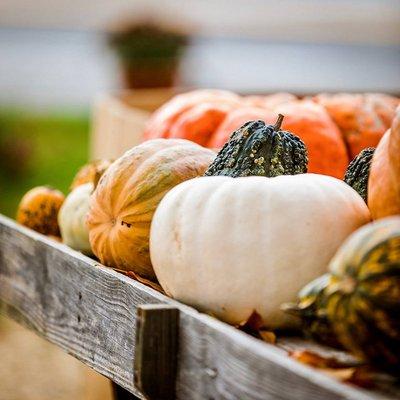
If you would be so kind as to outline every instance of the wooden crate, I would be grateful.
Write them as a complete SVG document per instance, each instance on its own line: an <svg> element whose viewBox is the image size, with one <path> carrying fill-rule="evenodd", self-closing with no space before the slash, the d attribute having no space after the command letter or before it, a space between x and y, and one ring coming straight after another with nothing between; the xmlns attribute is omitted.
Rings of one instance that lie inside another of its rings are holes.
<svg viewBox="0 0 400 400"><path fill-rule="evenodd" d="M288 357L287 350L316 346L294 338L279 338L278 345L270 345L211 317L173 300L156 291L46 237L19 225L0 214L0 289L1 309L7 315L25 325L130 392L141 398L168 400L173 398L185 400L218 399L259 400L271 399L322 400L352 399L356 400L399 399L400 391L391 387L378 391L368 391L341 383L317 370L302 364Z"/></svg>
<svg viewBox="0 0 400 400"><path fill-rule="evenodd" d="M123 152L140 143L145 124L150 114L182 89L143 89L139 90L122 92L118 94L107 94L99 96L94 103L92 119L91 140L90 159L110 158L113 159L119 157Z"/></svg>

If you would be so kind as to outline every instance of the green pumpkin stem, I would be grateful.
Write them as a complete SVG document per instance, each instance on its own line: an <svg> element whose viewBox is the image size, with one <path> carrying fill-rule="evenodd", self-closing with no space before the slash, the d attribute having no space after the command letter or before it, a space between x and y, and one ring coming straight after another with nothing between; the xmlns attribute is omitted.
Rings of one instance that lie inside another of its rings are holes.
<svg viewBox="0 0 400 400"><path fill-rule="evenodd" d="M284 118L285 117L281 114L278 114L278 117L273 129L273 131L277 132L278 131L280 130L282 122Z"/></svg>
<svg viewBox="0 0 400 400"><path fill-rule="evenodd" d="M300 317L301 317L303 313L303 309L296 303L283 303L280 308L283 311L293 316Z"/></svg>

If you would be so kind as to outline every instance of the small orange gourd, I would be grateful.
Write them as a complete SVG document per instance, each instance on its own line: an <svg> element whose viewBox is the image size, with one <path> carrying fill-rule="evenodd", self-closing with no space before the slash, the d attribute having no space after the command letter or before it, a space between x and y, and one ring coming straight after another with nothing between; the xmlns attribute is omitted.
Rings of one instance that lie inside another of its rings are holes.
<svg viewBox="0 0 400 400"><path fill-rule="evenodd" d="M60 232L57 219L59 210L63 204L65 197L61 191L45 186L39 186L30 190L24 195L19 204L16 219L19 223L25 226L45 235L60 236Z"/></svg>
<svg viewBox="0 0 400 400"><path fill-rule="evenodd" d="M72 191L77 187L84 184L89 183L93 183L96 187L97 182L108 167L111 165L112 161L105 159L101 159L99 160L95 160L81 167L75 176L71 184L70 189Z"/></svg>

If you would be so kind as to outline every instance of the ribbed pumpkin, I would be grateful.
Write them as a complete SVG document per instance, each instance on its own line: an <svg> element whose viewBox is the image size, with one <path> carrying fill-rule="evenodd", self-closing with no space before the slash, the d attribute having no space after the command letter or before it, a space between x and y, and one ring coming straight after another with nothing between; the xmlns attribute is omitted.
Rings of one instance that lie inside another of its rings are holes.
<svg viewBox="0 0 400 400"><path fill-rule="evenodd" d="M292 94L284 92L273 93L275 94L265 95L252 95L243 97L243 103L248 105L262 108L272 110L277 106L281 104L296 100L297 98Z"/></svg>
<svg viewBox="0 0 400 400"><path fill-rule="evenodd" d="M295 300L299 289L308 282L326 272L329 261L345 238L356 229L369 221L369 212L365 203L357 193L342 181L331 177L312 174L297 174L270 178L255 176L234 178L223 176L202 177L184 182L171 190L162 200L155 213L151 228L151 258L159 281L165 292L178 300L195 306L233 324L237 324L249 317L254 310L259 313L267 325L272 328L290 325L289 317L280 310L281 303Z"/></svg>
<svg viewBox="0 0 400 400"><path fill-rule="evenodd" d="M88 183L93 183L95 187L98 181L107 168L111 165L112 161L110 160L95 160L80 168L79 172L75 176L71 184L70 189L71 191L80 185Z"/></svg>
<svg viewBox="0 0 400 400"><path fill-rule="evenodd" d="M17 222L45 235L60 236L60 233L57 219L59 210L63 203L65 198L61 191L46 186L39 186L30 190L24 195L19 204L16 218Z"/></svg>
<svg viewBox="0 0 400 400"><path fill-rule="evenodd" d="M168 136L170 138L183 138L197 143L209 147L208 144L212 139L217 128L225 118L227 114L232 108L232 104L220 102L222 103L204 103L194 106L189 110L182 114L171 127Z"/></svg>
<svg viewBox="0 0 400 400"><path fill-rule="evenodd" d="M174 135L182 138L186 138L186 131L177 132L177 128L174 128L175 124L182 125L185 127L190 127L190 136L200 137L195 130L196 125L195 120L200 120L200 130L204 129L207 120L207 116L211 116L211 120L208 123L208 128L211 126L214 130L218 125L219 119L214 116L211 105L214 104L217 110L222 105L232 108L240 105L240 96L228 91L207 89L200 89L181 94L174 97L153 113L147 124L144 136L144 140L159 138L170 138L171 129L175 131ZM192 115L192 108L205 103L209 104L206 109L196 110Z"/></svg>
<svg viewBox="0 0 400 400"><path fill-rule="evenodd" d="M165 194L176 185L186 180L202 175L215 157L215 153L189 141L178 139L158 139L148 141L131 149L113 163L102 176L92 196L87 220L89 231L89 238L93 252L105 265L125 270L132 270L142 276L149 278L155 277L150 261L149 250L149 238L150 224L156 207Z"/></svg>
<svg viewBox="0 0 400 400"><path fill-rule="evenodd" d="M351 162L348 167L345 174L344 181L359 193L366 203L367 202L368 188L368 184L371 161L375 150L374 148L366 148L355 158Z"/></svg>
<svg viewBox="0 0 400 400"><path fill-rule="evenodd" d="M372 159L368 185L368 205L371 211L372 218L376 219L388 216L400 214L400 106L396 112L396 116L392 124L391 129L387 131L379 143Z"/></svg>
<svg viewBox="0 0 400 400"><path fill-rule="evenodd" d="M217 149L222 148L229 139L233 133L249 121L260 120L269 123L273 123L276 118L276 114L272 110L254 106L245 106L232 110L227 113L226 117L216 130L208 143L208 147Z"/></svg>
<svg viewBox="0 0 400 400"><path fill-rule="evenodd" d="M251 108L247 107L233 110L228 113L225 119L216 131L209 143L209 147L216 148L222 147L228 140L234 131L238 129L241 125L250 120L259 119L264 121L269 124L274 123L277 114L283 114L285 118L282 125L283 129L291 132L297 136L304 142L307 147L309 160L308 172L333 176L342 179L349 162L346 147L339 130L327 113L323 107L308 100L303 100L299 101L287 101L276 105L273 111L266 108L255 107Z"/></svg>
<svg viewBox="0 0 400 400"><path fill-rule="evenodd" d="M182 138L190 140L210 148L219 148L224 144L232 133L246 122L257 119L261 119L270 123L274 121L276 113L272 113L273 108L289 101L293 101L296 97L288 93L280 93L264 96L239 96L231 92L219 90L201 89L178 95L165 104L151 116L144 133L144 139L165 138ZM238 115L234 111L238 109Z"/></svg>
<svg viewBox="0 0 400 400"><path fill-rule="evenodd" d="M369 147L376 147L379 141L385 132L390 126L391 122L394 117L396 108L400 103L400 99L390 96L376 93L356 94L338 93L340 94L322 94L314 97L314 101L324 106L329 114L340 129L349 147L351 158L354 158L363 149Z"/></svg>
<svg viewBox="0 0 400 400"><path fill-rule="evenodd" d="M285 115L282 128L291 132L302 139L307 147L309 160L308 172L329 175L342 180L349 162L346 146L337 127L323 107L308 100L303 100L281 104L275 108L275 112Z"/></svg>
<svg viewBox="0 0 400 400"><path fill-rule="evenodd" d="M261 176L272 177L282 175L290 175L306 173L308 163L307 150L303 142L296 136L286 131L281 130L281 124L284 117L280 114L275 125L267 125L262 121L250 121L234 132L229 140L220 151L215 159L205 173L206 176L216 176L220 175L233 177L256 176Z"/></svg>
<svg viewBox="0 0 400 400"><path fill-rule="evenodd" d="M366 225L350 236L338 251L330 263L331 279L325 291L327 298L327 314L331 324L344 347L381 368L400 376L400 221L400 217L392 217Z"/></svg>

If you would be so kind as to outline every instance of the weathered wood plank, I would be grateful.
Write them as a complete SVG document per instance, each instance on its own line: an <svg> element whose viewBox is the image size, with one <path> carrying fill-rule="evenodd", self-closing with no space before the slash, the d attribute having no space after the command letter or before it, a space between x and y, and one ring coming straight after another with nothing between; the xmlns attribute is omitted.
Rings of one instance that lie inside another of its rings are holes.
<svg viewBox="0 0 400 400"><path fill-rule="evenodd" d="M137 306L145 304L169 304L179 309L179 336L178 367L176 385L176 398L184 400L223 399L275 400L302 399L312 400L325 399L392 399L399 398L357 389L343 384L287 357L285 350L262 342L215 319L179 303L76 252L64 246L16 224L7 218L0 216L0 297L4 305L3 311L15 318L97 371L136 395L141 396L134 386L134 364Z"/></svg>
<svg viewBox="0 0 400 400"><path fill-rule="evenodd" d="M144 305L137 308L137 326L135 357L134 374L134 378L135 384L146 397L152 400L175 400L175 389L177 362L179 324L179 311L176 307L169 305Z"/></svg>

